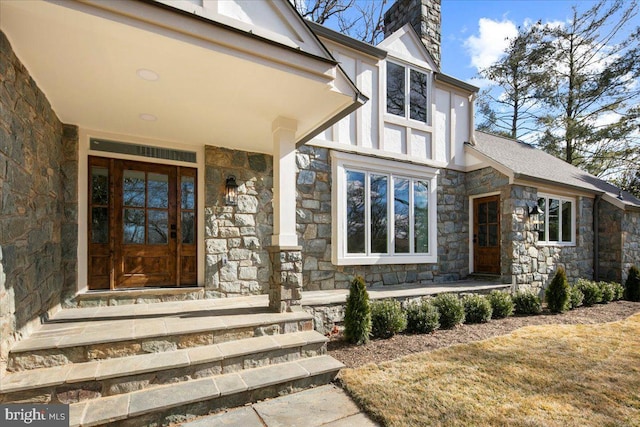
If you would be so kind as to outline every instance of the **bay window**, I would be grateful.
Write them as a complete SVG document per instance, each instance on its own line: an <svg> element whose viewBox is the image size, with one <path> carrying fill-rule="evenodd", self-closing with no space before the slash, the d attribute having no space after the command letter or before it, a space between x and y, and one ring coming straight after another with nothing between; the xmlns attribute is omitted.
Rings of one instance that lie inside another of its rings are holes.
<svg viewBox="0 0 640 427"><path fill-rule="evenodd" d="M333 234L334 264L386 264L435 262L437 250L436 243L436 186L435 171L430 168L337 152L332 152L335 184L333 198Z"/></svg>
<svg viewBox="0 0 640 427"><path fill-rule="evenodd" d="M570 198L566 198L550 195L539 194L538 205L544 213L542 216L543 220L538 233L538 243L569 245L575 244L575 200Z"/></svg>

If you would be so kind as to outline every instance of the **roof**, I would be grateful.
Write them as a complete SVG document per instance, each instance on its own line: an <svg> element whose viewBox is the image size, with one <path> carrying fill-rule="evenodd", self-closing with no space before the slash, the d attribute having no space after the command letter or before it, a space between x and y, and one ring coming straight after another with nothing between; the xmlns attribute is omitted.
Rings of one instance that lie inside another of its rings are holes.
<svg viewBox="0 0 640 427"><path fill-rule="evenodd" d="M467 145L467 149L497 163L511 171L515 179L526 179L546 183L550 185L577 189L605 196L607 200L623 208L630 207L640 208L640 200L630 193L621 190L617 187L529 144L484 132L476 131L476 145Z"/></svg>
<svg viewBox="0 0 640 427"><path fill-rule="evenodd" d="M312 21L306 20L307 24L311 29L318 36L324 37L337 43L363 53L370 55L379 59L384 59L387 55L386 51L370 44L356 39L328 28Z"/></svg>
<svg viewBox="0 0 640 427"><path fill-rule="evenodd" d="M448 84L465 90L471 92L478 92L479 88L456 78L443 73L435 73L435 77L436 81L440 81Z"/></svg>

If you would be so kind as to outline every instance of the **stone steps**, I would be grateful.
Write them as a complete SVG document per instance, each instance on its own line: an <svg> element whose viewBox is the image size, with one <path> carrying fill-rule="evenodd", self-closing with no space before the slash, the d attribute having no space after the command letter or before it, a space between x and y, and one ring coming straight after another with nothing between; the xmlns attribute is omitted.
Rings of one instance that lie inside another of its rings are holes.
<svg viewBox="0 0 640 427"><path fill-rule="evenodd" d="M55 314L28 338L18 343L9 353L9 371L3 374L0 384L0 403L65 403L70 405L71 426L113 425L127 427L168 425L229 408L327 383L333 380L343 365L325 354L327 338L313 330L313 318L305 312L272 313L267 309L268 300L264 298L239 298L235 301L203 300L66 309Z"/></svg>
<svg viewBox="0 0 640 427"><path fill-rule="evenodd" d="M235 372L256 367L271 365L325 354L327 338L314 331L307 331L280 335L265 336L158 353L153 353L36 369L27 370L6 374L0 386L0 401L52 403L71 403L129 392L164 384Z"/></svg>
<svg viewBox="0 0 640 427"><path fill-rule="evenodd" d="M187 348L218 344L225 342L267 335L313 330L313 322L311 316L303 312L297 313L272 313L260 308L249 308L229 313L229 310L211 310L204 312L187 312L181 315L172 314L168 315L116 316L110 318L84 319L67 319L63 315L45 324L28 339L20 342L11 350L7 367L11 372L121 357L177 350Z"/></svg>
<svg viewBox="0 0 640 427"><path fill-rule="evenodd" d="M316 385L325 384L334 379L342 364L329 356L319 356L271 366L250 369L239 372L166 385L119 395L99 398L70 405L70 427L80 426L87 427L103 425L129 427L155 426L181 422L213 412L280 395L297 391Z"/></svg>

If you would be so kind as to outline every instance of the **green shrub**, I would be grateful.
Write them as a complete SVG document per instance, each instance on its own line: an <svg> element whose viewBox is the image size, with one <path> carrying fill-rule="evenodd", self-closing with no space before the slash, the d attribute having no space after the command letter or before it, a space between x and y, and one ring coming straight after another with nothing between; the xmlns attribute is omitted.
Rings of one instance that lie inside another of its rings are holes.
<svg viewBox="0 0 640 427"><path fill-rule="evenodd" d="M595 282L584 279L579 279L576 284L576 285L584 295L583 304L586 306L591 306L600 302L602 298L602 293L599 286Z"/></svg>
<svg viewBox="0 0 640 427"><path fill-rule="evenodd" d="M467 295L462 298L462 303L464 307L465 317L465 323L486 323L491 319L492 313L492 306L485 296L478 295Z"/></svg>
<svg viewBox="0 0 640 427"><path fill-rule="evenodd" d="M582 305L583 303L584 295L580 289L576 286L575 285L570 287L570 309L574 309Z"/></svg>
<svg viewBox="0 0 640 427"><path fill-rule="evenodd" d="M513 296L514 307L516 312L514 313L524 315L537 314L541 313L542 309L540 298L536 295L530 291L517 291Z"/></svg>
<svg viewBox="0 0 640 427"><path fill-rule="evenodd" d="M514 310L514 306L513 301L509 293L494 290L489 294L487 298L491 305L492 309L492 318L504 318L512 315Z"/></svg>
<svg viewBox="0 0 640 427"><path fill-rule="evenodd" d="M554 313L561 313L568 310L570 301L570 289L567 280L564 268L560 267L559 266L554 277L547 287L545 293L545 297L549 310Z"/></svg>
<svg viewBox="0 0 640 427"><path fill-rule="evenodd" d="M632 266L629 270L627 279L625 283L625 299L632 301L640 301L640 272L636 266Z"/></svg>
<svg viewBox="0 0 640 427"><path fill-rule="evenodd" d="M614 301L621 300L624 296L624 291L625 289L623 285L619 283L615 282L610 282L611 286L613 287L614 293Z"/></svg>
<svg viewBox="0 0 640 427"><path fill-rule="evenodd" d="M436 307L428 300L422 300L422 301L409 304L406 311L407 321L407 326L406 331L412 333L430 333L439 328L440 326L439 320L440 316Z"/></svg>
<svg viewBox="0 0 640 427"><path fill-rule="evenodd" d="M389 299L387 300L374 301L371 306L371 323L372 327L371 332L373 337L378 338L388 338L404 330L407 325L407 319L405 314L399 301Z"/></svg>
<svg viewBox="0 0 640 427"><path fill-rule="evenodd" d="M459 299L456 295L446 293L437 295L433 300L433 305L437 308L440 315L440 322L441 328L448 329L455 327L455 326L463 323L465 319L464 307Z"/></svg>
<svg viewBox="0 0 640 427"><path fill-rule="evenodd" d="M614 299L615 293L612 284L608 282L600 281L601 282L597 282L597 286L599 287L601 295L601 303L605 303L606 304L610 302Z"/></svg>
<svg viewBox="0 0 640 427"><path fill-rule="evenodd" d="M344 335L347 341L360 345L368 342L371 331L371 310L368 292L363 278L359 276L354 278L351 284L345 310L344 327Z"/></svg>

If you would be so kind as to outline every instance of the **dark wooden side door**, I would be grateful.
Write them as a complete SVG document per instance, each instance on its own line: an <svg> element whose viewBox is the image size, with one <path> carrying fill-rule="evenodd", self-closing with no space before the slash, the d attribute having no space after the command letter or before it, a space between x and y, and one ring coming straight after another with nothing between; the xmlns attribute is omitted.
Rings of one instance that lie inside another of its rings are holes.
<svg viewBox="0 0 640 427"><path fill-rule="evenodd" d="M197 222L196 193L196 170L191 168L115 159L91 157L89 161L90 188L89 201L89 289L109 289L195 285L197 278L196 226Z"/></svg>
<svg viewBox="0 0 640 427"><path fill-rule="evenodd" d="M473 250L474 248L474 272L481 273L500 274L500 197L498 195L474 199Z"/></svg>

